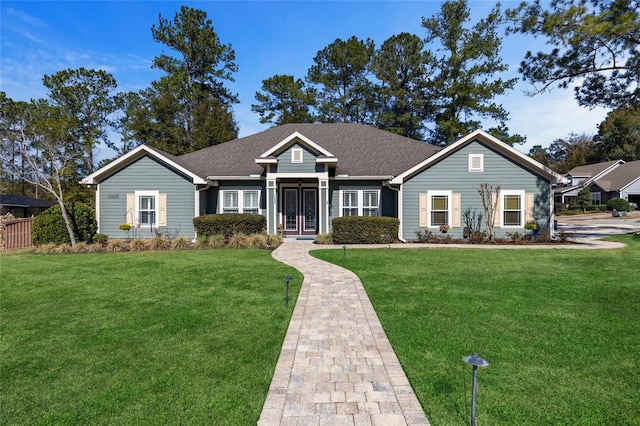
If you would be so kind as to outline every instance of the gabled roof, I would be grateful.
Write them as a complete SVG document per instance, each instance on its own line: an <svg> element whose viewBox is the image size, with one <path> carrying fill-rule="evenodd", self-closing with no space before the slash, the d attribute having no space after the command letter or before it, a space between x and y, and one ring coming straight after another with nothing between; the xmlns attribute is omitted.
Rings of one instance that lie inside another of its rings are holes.
<svg viewBox="0 0 640 426"><path fill-rule="evenodd" d="M337 158L336 167L336 175L361 176L396 176L428 157L439 151L438 147L371 127L352 123L318 123L314 124L286 124L252 135L183 155L178 158L188 165L192 171L202 177L213 176L247 176L263 174L265 168L255 162L260 157L273 161L272 154L296 138L311 146L327 158Z"/></svg>
<svg viewBox="0 0 640 426"><path fill-rule="evenodd" d="M575 167L565 174L567 176L587 178L592 178L607 172L610 168L612 170L617 167L625 161L622 160L617 160L611 161L597 163Z"/></svg>
<svg viewBox="0 0 640 426"><path fill-rule="evenodd" d="M33 207L34 208L47 208L52 206L56 204L55 202L47 200L38 199L26 196L20 195L6 194L4 195L0 195L0 206L18 207L25 208Z"/></svg>
<svg viewBox="0 0 640 426"><path fill-rule="evenodd" d="M482 130L476 130L440 151L436 154L426 159L410 169L393 179L390 183L397 184L402 183L408 178L432 164L437 162L476 140L486 144L532 172L547 178L553 183L561 183L566 182L566 178L547 167L520 152L519 151Z"/></svg>
<svg viewBox="0 0 640 426"><path fill-rule="evenodd" d="M206 180L196 174L190 170L190 166L180 158L155 148L150 147L146 145L141 145L133 150L122 156L88 176L81 180L81 183L89 185L98 183L105 178L124 167L138 160L143 157L148 155L164 163L185 175L191 178L194 184L207 184Z"/></svg>
<svg viewBox="0 0 640 426"><path fill-rule="evenodd" d="M594 182L606 192L622 190L636 181L640 179L640 160L627 162L617 167L599 179Z"/></svg>

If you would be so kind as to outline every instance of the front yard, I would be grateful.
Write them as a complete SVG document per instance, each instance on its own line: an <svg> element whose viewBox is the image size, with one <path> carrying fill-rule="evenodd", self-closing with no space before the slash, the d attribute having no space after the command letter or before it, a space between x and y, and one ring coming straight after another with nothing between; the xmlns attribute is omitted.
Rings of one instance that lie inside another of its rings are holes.
<svg viewBox="0 0 640 426"><path fill-rule="evenodd" d="M462 362L462 357L476 352L490 364L478 372L478 425L640 425L640 361L638 357L640 338L640 237L618 237L629 246L616 251L558 249L538 250L426 249L348 249L346 266L360 277L387 334L430 421L435 425L463 425L470 420L471 367ZM312 255L344 266L343 250L317 250Z"/></svg>
<svg viewBox="0 0 640 426"><path fill-rule="evenodd" d="M303 277L296 271L273 260L269 251L219 249L202 251L46 255L22 254L2 254L0 293L0 410L1 424L255 424L260 414L289 322L293 304L284 309L284 277L289 273L293 278L290 295L294 302Z"/></svg>

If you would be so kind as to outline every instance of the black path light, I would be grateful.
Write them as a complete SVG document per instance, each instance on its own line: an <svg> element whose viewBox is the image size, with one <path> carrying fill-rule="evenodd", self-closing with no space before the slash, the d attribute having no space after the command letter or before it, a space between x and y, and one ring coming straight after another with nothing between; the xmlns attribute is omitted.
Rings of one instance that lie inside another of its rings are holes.
<svg viewBox="0 0 640 426"><path fill-rule="evenodd" d="M343 261L346 265L347 259L347 246L345 245L343 245Z"/></svg>
<svg viewBox="0 0 640 426"><path fill-rule="evenodd" d="M292 279L290 275L287 275L284 279L286 282L285 299L285 307L288 307L289 295L289 284Z"/></svg>
<svg viewBox="0 0 640 426"><path fill-rule="evenodd" d="M477 369L480 367L485 367L489 365L488 362L478 356L477 354L473 353L472 355L468 356L462 358L464 362L473 366L472 394L471 420L471 426L476 426L476 396L477 374Z"/></svg>

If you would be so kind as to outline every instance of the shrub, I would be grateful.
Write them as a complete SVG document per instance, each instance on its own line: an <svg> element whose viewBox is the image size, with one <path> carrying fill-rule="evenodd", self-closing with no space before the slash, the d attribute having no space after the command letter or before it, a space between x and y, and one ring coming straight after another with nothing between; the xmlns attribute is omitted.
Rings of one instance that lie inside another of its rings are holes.
<svg viewBox="0 0 640 426"><path fill-rule="evenodd" d="M227 239L235 234L240 233L247 235L264 232L266 225L266 218L258 214L212 214L197 217L193 219L193 223L198 235L209 236L220 234L224 235Z"/></svg>
<svg viewBox="0 0 640 426"><path fill-rule="evenodd" d="M149 246L147 240L142 238L137 238L132 241L131 241L129 245L129 249L132 251L144 251L148 250Z"/></svg>
<svg viewBox="0 0 640 426"><path fill-rule="evenodd" d="M186 237L182 236L174 238L171 242L171 249L174 250L181 250L190 249L192 246L191 241Z"/></svg>
<svg viewBox="0 0 640 426"><path fill-rule="evenodd" d="M46 243L48 244L43 244L37 247L36 252L36 253L41 254L49 254L54 253L55 247L56 249L56 244L52 243Z"/></svg>
<svg viewBox="0 0 640 426"><path fill-rule="evenodd" d="M91 245L85 242L80 242L71 248L70 252L75 253L86 253L90 251L91 249Z"/></svg>
<svg viewBox="0 0 640 426"><path fill-rule="evenodd" d="M93 242L99 244L106 244L107 240L108 242L108 237L106 234L98 233L96 234L95 234L93 238Z"/></svg>
<svg viewBox="0 0 640 426"><path fill-rule="evenodd" d="M315 236L315 241L319 244L324 245L328 245L333 244L332 234L319 234Z"/></svg>
<svg viewBox="0 0 640 426"><path fill-rule="evenodd" d="M437 238L431 231L424 229L426 230L419 230L415 232L418 244L419 243L430 243L434 242Z"/></svg>
<svg viewBox="0 0 640 426"><path fill-rule="evenodd" d="M332 239L335 244L377 244L388 243L394 236L398 235L399 223L398 218L384 217L352 216L350 217L341 217L333 219L332 224Z"/></svg>
<svg viewBox="0 0 640 426"><path fill-rule="evenodd" d="M125 252L129 250L129 248L128 244L124 241L120 239L113 239L108 241L106 248L107 253L108 252Z"/></svg>
<svg viewBox="0 0 640 426"><path fill-rule="evenodd" d="M214 234L208 238L208 246L212 248L218 248L225 247L227 244L227 240L224 235L218 234Z"/></svg>
<svg viewBox="0 0 640 426"><path fill-rule="evenodd" d="M619 198L611 198L607 203L607 209L609 210L626 211L631 211L632 209L630 203L626 200Z"/></svg>
<svg viewBox="0 0 640 426"><path fill-rule="evenodd" d="M170 244L169 241L159 235L148 240L148 249L158 251L162 250L166 250L170 248Z"/></svg>
<svg viewBox="0 0 640 426"><path fill-rule="evenodd" d="M260 249L266 249L268 244L268 239L266 234L261 233L259 234L251 234L249 237L251 244L252 247Z"/></svg>
<svg viewBox="0 0 640 426"><path fill-rule="evenodd" d="M252 246L252 242L249 236L241 233L237 233L230 237L227 245L232 248L241 249L247 249Z"/></svg>
<svg viewBox="0 0 640 426"><path fill-rule="evenodd" d="M48 243L61 244L70 244L70 240L66 225L62 216L60 206L56 205L46 210L35 218L32 227L32 242L37 246ZM66 206L69 219L77 242L91 242L97 230L97 224L93 210L87 204L76 202Z"/></svg>
<svg viewBox="0 0 640 426"><path fill-rule="evenodd" d="M283 242L283 236L280 234L267 235L269 248L274 249L280 246Z"/></svg>

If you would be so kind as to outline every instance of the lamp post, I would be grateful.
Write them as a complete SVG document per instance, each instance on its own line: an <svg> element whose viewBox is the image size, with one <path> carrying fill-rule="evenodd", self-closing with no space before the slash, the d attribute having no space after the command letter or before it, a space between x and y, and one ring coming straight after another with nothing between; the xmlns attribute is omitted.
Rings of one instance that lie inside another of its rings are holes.
<svg viewBox="0 0 640 426"><path fill-rule="evenodd" d="M288 307L289 295L289 284L292 279L289 274L284 279L286 282L285 299L285 307Z"/></svg>
<svg viewBox="0 0 640 426"><path fill-rule="evenodd" d="M485 367L489 365L488 362L478 356L477 354L473 353L473 354L462 358L464 362L473 366L472 392L471 422L471 426L476 426L476 395L477 375L477 371L478 367Z"/></svg>
<svg viewBox="0 0 640 426"><path fill-rule="evenodd" d="M347 251L347 246L345 245L343 245L343 261L346 265L347 259L347 254L346 249Z"/></svg>

